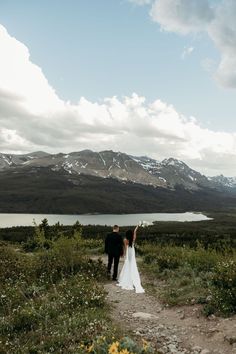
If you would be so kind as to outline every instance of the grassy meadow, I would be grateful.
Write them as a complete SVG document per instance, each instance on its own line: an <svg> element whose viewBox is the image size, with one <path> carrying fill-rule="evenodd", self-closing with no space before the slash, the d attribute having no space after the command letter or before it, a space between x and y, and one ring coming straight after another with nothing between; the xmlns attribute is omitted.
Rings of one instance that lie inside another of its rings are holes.
<svg viewBox="0 0 236 354"><path fill-rule="evenodd" d="M109 308L106 303L106 294L103 287L106 271L101 260L92 260L89 255L94 247L101 248L101 241L86 240L81 237L81 231L77 224L74 233L70 237L64 235L59 227L57 232L47 238L48 224L44 221L39 227L35 227L35 231L32 238L25 243L19 244L1 241L0 246L1 257L0 264L0 354L52 353L118 353L122 354L135 353L153 353L152 348L145 342L138 343L123 334L121 329L114 326L109 317Z"/></svg>
<svg viewBox="0 0 236 354"><path fill-rule="evenodd" d="M206 315L216 314L222 316L229 316L236 313L236 250L226 248L220 251L212 248L205 249L200 242L194 249L187 246L181 247L179 246L151 244L145 243L139 248L139 252L143 257L143 268L150 279L149 284L150 289L164 304L171 305L184 305L203 304L202 312Z"/></svg>
<svg viewBox="0 0 236 354"><path fill-rule="evenodd" d="M136 343L134 338L125 336L121 328L117 328L112 322L109 315L110 310L106 303L106 295L103 287L106 271L104 264L99 259L104 249L104 237L111 228L91 225L83 227L78 223L71 227L58 224L49 227L47 220L43 220L40 225L33 228L23 227L0 230L0 353L88 353L153 353L153 349L145 343ZM146 279L146 290L157 296L164 305L172 306L202 304L202 311L205 316L215 314L228 317L236 313L236 214L232 213L214 215L214 220L195 223L159 223L139 230L136 247L138 256L141 260L140 266ZM128 228L121 228L122 233Z"/></svg>

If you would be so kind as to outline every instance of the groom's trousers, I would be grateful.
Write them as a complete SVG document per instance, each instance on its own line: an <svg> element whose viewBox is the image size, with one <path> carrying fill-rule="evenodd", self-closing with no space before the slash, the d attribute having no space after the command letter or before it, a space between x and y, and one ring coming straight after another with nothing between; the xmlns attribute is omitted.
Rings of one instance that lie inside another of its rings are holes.
<svg viewBox="0 0 236 354"><path fill-rule="evenodd" d="M114 264L113 273L112 279L115 280L117 279L118 271L118 267L120 256L121 255L108 254L108 262L107 271L109 275L111 272L111 270L113 262L114 260Z"/></svg>

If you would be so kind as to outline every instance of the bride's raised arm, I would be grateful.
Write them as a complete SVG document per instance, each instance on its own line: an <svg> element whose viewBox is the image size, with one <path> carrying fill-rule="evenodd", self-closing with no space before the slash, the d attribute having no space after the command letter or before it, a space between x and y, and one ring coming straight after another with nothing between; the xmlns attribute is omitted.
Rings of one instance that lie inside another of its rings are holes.
<svg viewBox="0 0 236 354"><path fill-rule="evenodd" d="M137 232L139 226L138 224L134 230L133 237L133 241L135 241L136 239L137 234L136 236Z"/></svg>

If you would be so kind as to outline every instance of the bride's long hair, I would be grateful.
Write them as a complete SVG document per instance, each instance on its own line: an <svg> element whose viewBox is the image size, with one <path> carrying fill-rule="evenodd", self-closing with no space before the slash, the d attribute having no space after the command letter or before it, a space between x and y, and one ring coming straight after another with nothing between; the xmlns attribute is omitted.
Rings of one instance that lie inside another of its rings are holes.
<svg viewBox="0 0 236 354"><path fill-rule="evenodd" d="M130 229L126 231L126 235L125 236L128 241L129 248L130 247L134 246L133 245L133 231Z"/></svg>

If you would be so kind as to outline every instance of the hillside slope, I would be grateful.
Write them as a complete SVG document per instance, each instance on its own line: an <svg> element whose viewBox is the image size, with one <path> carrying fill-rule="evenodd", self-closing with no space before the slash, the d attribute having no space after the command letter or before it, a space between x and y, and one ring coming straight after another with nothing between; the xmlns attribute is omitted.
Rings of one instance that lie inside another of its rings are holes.
<svg viewBox="0 0 236 354"><path fill-rule="evenodd" d="M62 170L56 172L47 167L38 167L30 168L26 167L23 169L13 171L9 170L0 172L0 212L19 213L57 213L66 214L89 213L128 213L151 212L171 212L197 210L217 210L235 206L236 202L236 196L206 188L204 190L192 191L187 190L180 186L174 190L163 188L144 185L136 183L120 181L113 178L104 178L86 175L70 174Z"/></svg>

